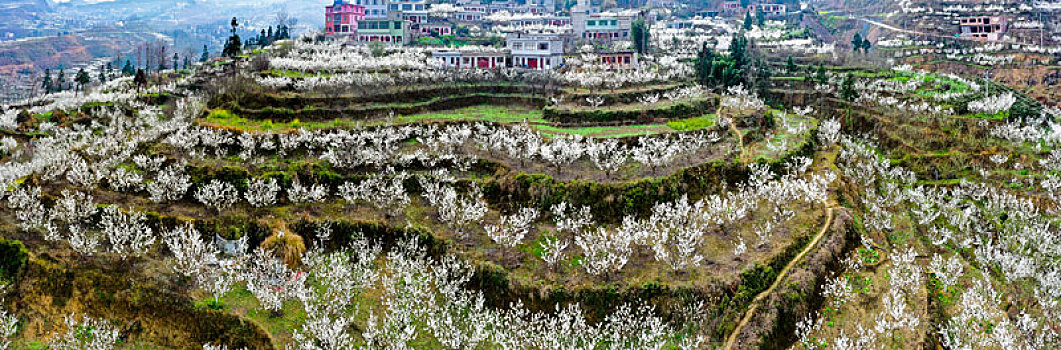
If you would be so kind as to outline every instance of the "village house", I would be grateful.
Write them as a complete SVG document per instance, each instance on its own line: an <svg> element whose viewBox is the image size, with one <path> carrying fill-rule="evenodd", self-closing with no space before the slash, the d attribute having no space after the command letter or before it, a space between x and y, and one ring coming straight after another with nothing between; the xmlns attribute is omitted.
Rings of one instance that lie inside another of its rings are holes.
<svg viewBox="0 0 1061 350"><path fill-rule="evenodd" d="M380 19L388 17L388 0L352 0L353 4L363 6L365 9L365 19Z"/></svg>
<svg viewBox="0 0 1061 350"><path fill-rule="evenodd" d="M429 15L430 4L425 0L389 0L389 9L392 14L398 14L398 18L407 21L415 23L425 23Z"/></svg>
<svg viewBox="0 0 1061 350"><path fill-rule="evenodd" d="M392 44L402 45L410 41L412 32L409 24L405 21L390 18L386 19L366 20L358 22L358 30L356 36L356 40L362 42L382 42Z"/></svg>
<svg viewBox="0 0 1061 350"><path fill-rule="evenodd" d="M594 40L630 40L632 24L639 12L631 10L602 12L598 13L590 13L589 6L580 1L571 11L571 22L576 38Z"/></svg>
<svg viewBox="0 0 1061 350"><path fill-rule="evenodd" d="M757 12L756 6L760 10L767 15L778 15L785 14L787 9L786 5L782 4L752 4L754 5L749 5L748 10L754 13Z"/></svg>
<svg viewBox="0 0 1061 350"><path fill-rule="evenodd" d="M563 65L564 43L564 39L562 35L558 34L551 34L537 33L533 34L521 33L511 33L506 36L506 46L511 52L511 64L515 67L521 67L529 69L549 69L556 68Z"/></svg>
<svg viewBox="0 0 1061 350"><path fill-rule="evenodd" d="M360 5L352 4L345 0L335 0L333 5L326 6L325 13L325 35L345 35L354 36L358 30L358 23L365 18L365 7Z"/></svg>
<svg viewBox="0 0 1061 350"><path fill-rule="evenodd" d="M597 54L600 60L600 63L621 68L635 68L638 64L638 55L636 51L630 50L624 50L622 51L601 52Z"/></svg>
<svg viewBox="0 0 1061 350"><path fill-rule="evenodd" d="M471 69L491 69L507 67L509 54L506 50L493 50L486 48L478 49L472 48L470 49L460 49L454 50L436 51L432 53L432 57L440 62L442 67L448 68Z"/></svg>
<svg viewBox="0 0 1061 350"><path fill-rule="evenodd" d="M978 16L976 17L964 17L959 19L960 33L957 35L960 37L994 41L1000 40L1007 31L1007 18L1003 16Z"/></svg>

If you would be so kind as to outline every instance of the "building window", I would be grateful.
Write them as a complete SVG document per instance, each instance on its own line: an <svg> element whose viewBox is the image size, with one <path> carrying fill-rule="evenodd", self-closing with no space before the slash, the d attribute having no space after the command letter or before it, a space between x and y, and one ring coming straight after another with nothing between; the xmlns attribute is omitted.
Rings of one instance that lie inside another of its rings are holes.
<svg viewBox="0 0 1061 350"><path fill-rule="evenodd" d="M549 50L549 43L545 42L541 42L543 43L538 43L538 50Z"/></svg>

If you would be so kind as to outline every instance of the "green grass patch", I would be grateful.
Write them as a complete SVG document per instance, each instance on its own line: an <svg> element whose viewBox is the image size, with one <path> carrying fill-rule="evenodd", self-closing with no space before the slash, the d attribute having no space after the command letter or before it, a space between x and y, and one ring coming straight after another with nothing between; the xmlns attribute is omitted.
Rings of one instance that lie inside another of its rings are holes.
<svg viewBox="0 0 1061 350"><path fill-rule="evenodd" d="M556 127L548 125L533 125L532 128L541 131L545 136L574 135L580 135L585 137L602 138L614 138L636 136L664 133L672 131L672 129L662 124L651 124L649 125L609 126L581 127Z"/></svg>
<svg viewBox="0 0 1061 350"><path fill-rule="evenodd" d="M348 119L336 119L325 121L302 122L297 118L289 122L275 122L269 119L261 120L254 120L245 118L237 115L229 110L221 109L215 109L210 112L207 117L200 121L209 126L232 129L247 131L286 131L300 129L315 130L333 128L346 128L355 126L359 123Z"/></svg>
<svg viewBox="0 0 1061 350"><path fill-rule="evenodd" d="M715 126L718 120L716 114L706 114L705 116L670 121L665 125L677 131L689 131L705 129Z"/></svg>
<svg viewBox="0 0 1061 350"><path fill-rule="evenodd" d="M501 123L520 123L525 120L531 123L547 123L540 110L524 109L505 107L483 105L448 111L435 113L419 114L404 116L399 116L398 120L402 122L411 122L437 120L440 121L487 121Z"/></svg>

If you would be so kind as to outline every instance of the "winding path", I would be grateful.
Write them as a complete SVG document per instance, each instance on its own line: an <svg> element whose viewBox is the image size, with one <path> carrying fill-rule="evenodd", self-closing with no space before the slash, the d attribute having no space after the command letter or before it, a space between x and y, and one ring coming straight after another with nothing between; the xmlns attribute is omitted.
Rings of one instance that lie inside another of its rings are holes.
<svg viewBox="0 0 1061 350"><path fill-rule="evenodd" d="M743 328L748 322L759 306L761 301L768 295L775 290L778 285L786 278L789 271L809 252L814 248L827 231L832 224L834 216L834 207L830 205L827 209L827 215L826 220L820 230L801 252L794 257L780 272L775 280L770 287L757 295L751 302L750 306L738 325L728 337L723 349L729 350L733 348L740 333ZM829 203L822 203L827 205Z"/></svg>

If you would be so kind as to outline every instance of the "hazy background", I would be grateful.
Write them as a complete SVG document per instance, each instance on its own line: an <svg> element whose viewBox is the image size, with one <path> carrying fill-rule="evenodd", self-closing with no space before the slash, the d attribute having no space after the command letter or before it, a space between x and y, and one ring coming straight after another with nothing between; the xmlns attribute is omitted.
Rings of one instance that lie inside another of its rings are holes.
<svg viewBox="0 0 1061 350"><path fill-rule="evenodd" d="M0 0L0 102L8 102L32 95L44 69L58 69L75 70L82 67L96 68L108 62L122 62L135 56L136 46L165 44L171 52L198 60L205 44L212 55L217 54L229 32L229 22L233 16L240 18L240 36L247 38L270 26L277 26L277 13L286 12L294 35L323 27L323 7L332 0L103 0Z"/></svg>

